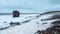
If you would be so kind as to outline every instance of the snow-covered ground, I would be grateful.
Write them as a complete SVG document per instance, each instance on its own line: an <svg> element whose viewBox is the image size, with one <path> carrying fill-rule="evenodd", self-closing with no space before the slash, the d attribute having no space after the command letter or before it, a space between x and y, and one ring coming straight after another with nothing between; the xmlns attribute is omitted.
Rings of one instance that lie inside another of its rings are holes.
<svg viewBox="0 0 60 34"><path fill-rule="evenodd" d="M0 16L0 21L1 23L0 28L2 28L10 26L9 28L5 29L0 31L0 34L36 34L37 30L45 30L50 27L52 26L54 26L50 23L56 20L45 20L48 19L53 15L55 15L53 13L51 14L47 14L40 16L37 18L35 17L38 15L22 15L18 18L14 18L10 15L11 16L7 15L9 16L5 15L6 16L2 15L4 16ZM10 27L12 26L8 24L11 22L20 22L22 24L20 25L16 25L18 26ZM3 23L6 22L8 23Z"/></svg>
<svg viewBox="0 0 60 34"><path fill-rule="evenodd" d="M36 15L20 15L20 17L13 18L13 16L11 15L1 15L0 18L0 28L6 26L4 25L8 26L10 22L20 22L20 23L25 21L28 20L35 18Z"/></svg>
<svg viewBox="0 0 60 34"><path fill-rule="evenodd" d="M29 34L33 34L33 30L36 30L35 27L36 24L34 24L35 20L34 21L32 20L35 18L36 18L37 15L35 14L31 15L20 15L20 17L13 18L12 15L1 15L0 18L0 28L5 28L7 29L0 30L0 34ZM8 23L12 23L10 22L20 22L21 25L13 27ZM30 21L31 20L34 22L29 23L28 21ZM23 22L28 22L26 23ZM7 27L9 28L6 28ZM3 32L4 32L5 33L3 33Z"/></svg>

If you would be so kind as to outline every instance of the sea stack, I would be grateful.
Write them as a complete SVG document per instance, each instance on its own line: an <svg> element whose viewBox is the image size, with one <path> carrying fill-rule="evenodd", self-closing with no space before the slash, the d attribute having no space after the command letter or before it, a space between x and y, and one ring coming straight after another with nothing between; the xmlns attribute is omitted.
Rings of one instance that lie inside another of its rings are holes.
<svg viewBox="0 0 60 34"><path fill-rule="evenodd" d="M19 17L20 14L19 11L15 10L13 12L13 17Z"/></svg>

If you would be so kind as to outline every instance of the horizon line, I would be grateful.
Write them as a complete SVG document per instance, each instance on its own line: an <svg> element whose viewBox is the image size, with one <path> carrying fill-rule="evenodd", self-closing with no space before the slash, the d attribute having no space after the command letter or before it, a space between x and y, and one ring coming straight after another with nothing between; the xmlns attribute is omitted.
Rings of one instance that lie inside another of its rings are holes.
<svg viewBox="0 0 60 34"><path fill-rule="evenodd" d="M14 13L0 13L0 15L12 15ZM22 14L41 14L39 13L19 13Z"/></svg>

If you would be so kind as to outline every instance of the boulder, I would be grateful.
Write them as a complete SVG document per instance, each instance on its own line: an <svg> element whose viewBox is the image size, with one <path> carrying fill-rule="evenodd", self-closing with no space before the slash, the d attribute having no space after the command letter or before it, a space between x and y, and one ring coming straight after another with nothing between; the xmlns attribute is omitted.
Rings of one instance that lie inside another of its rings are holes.
<svg viewBox="0 0 60 34"><path fill-rule="evenodd" d="M13 12L13 17L19 17L20 14L19 11L15 10Z"/></svg>

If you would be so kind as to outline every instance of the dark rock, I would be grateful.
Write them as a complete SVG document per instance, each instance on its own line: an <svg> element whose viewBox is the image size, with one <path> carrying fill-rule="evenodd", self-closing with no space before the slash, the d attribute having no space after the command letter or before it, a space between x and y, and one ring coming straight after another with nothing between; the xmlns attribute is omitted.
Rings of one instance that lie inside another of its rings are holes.
<svg viewBox="0 0 60 34"><path fill-rule="evenodd" d="M8 22L3 22L6 23Z"/></svg>
<svg viewBox="0 0 60 34"><path fill-rule="evenodd" d="M60 20L58 20L53 22L51 23L53 24L60 24Z"/></svg>
<svg viewBox="0 0 60 34"><path fill-rule="evenodd" d="M0 30L4 30L10 27L8 26L9 27L0 28Z"/></svg>
<svg viewBox="0 0 60 34"><path fill-rule="evenodd" d="M10 24L11 26L20 25L20 22L11 22Z"/></svg>
<svg viewBox="0 0 60 34"><path fill-rule="evenodd" d="M19 11L15 10L13 12L13 17L19 17L20 14Z"/></svg>
<svg viewBox="0 0 60 34"><path fill-rule="evenodd" d="M40 34L42 32L39 30L35 33L39 33Z"/></svg>
<svg viewBox="0 0 60 34"><path fill-rule="evenodd" d="M53 19L60 19L60 14L55 14L57 15L53 15L52 18Z"/></svg>
<svg viewBox="0 0 60 34"><path fill-rule="evenodd" d="M47 22L43 22L45 23L42 23L42 25L47 24Z"/></svg>

